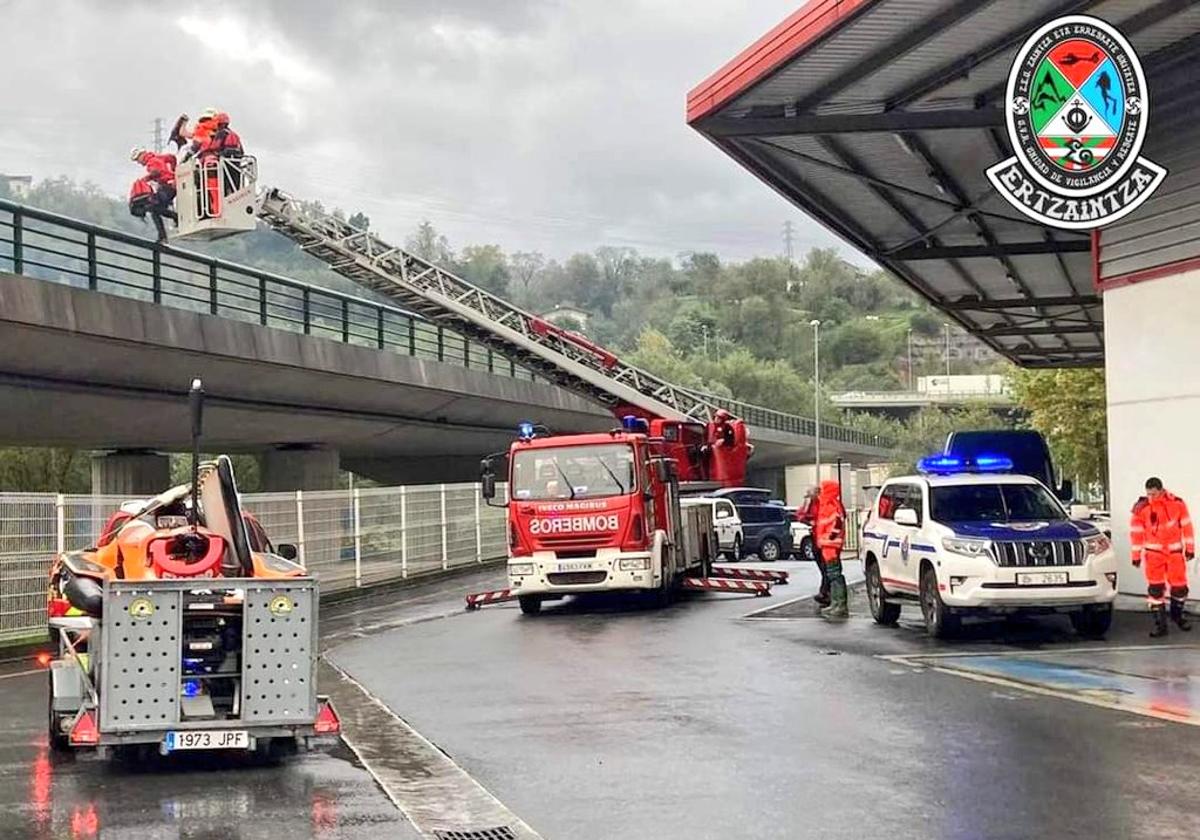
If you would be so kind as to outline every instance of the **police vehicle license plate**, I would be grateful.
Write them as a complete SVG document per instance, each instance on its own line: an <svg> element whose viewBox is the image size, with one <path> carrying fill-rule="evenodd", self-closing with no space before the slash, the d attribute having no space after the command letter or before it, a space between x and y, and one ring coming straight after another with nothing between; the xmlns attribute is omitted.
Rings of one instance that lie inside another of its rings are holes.
<svg viewBox="0 0 1200 840"><path fill-rule="evenodd" d="M569 562L567 563L558 563L558 572L590 571L592 566L590 562Z"/></svg>
<svg viewBox="0 0 1200 840"><path fill-rule="evenodd" d="M1016 578L1017 584L1023 586L1050 585L1065 584L1069 582L1068 572L1045 572L1043 573L1017 573Z"/></svg>
<svg viewBox="0 0 1200 840"><path fill-rule="evenodd" d="M166 736L165 743L167 751L205 749L248 749L250 745L250 737L248 731L242 730L194 730L192 731L169 731Z"/></svg>

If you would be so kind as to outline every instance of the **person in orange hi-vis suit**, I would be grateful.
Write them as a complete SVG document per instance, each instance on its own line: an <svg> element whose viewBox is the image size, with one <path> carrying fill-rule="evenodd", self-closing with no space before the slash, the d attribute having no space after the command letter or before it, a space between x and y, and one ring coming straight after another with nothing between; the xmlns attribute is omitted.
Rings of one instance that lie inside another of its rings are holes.
<svg viewBox="0 0 1200 840"><path fill-rule="evenodd" d="M1167 598L1169 586L1170 619L1183 631L1190 631L1191 625L1184 613L1188 591L1187 563L1195 557L1194 531L1188 508L1182 499L1165 490L1160 478L1152 477L1145 482L1146 494L1135 503L1131 514L1130 529L1133 566L1138 567L1144 563L1149 606L1155 622L1150 637L1156 638L1168 635Z"/></svg>
<svg viewBox="0 0 1200 840"><path fill-rule="evenodd" d="M821 482L814 533L814 538L829 581L830 605L821 610L821 617L833 619L843 619L848 617L848 596L845 578L842 571L841 556L846 534L846 512L841 500L840 484L832 479Z"/></svg>

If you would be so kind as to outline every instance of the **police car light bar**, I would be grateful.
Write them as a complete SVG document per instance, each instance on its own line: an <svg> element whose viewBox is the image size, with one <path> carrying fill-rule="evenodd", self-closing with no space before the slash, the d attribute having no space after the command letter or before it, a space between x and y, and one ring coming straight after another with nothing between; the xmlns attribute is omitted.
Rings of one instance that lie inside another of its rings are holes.
<svg viewBox="0 0 1200 840"><path fill-rule="evenodd" d="M942 454L924 457L918 463L918 471L923 474L932 475L946 475L964 473L1001 473L1011 471L1014 465L1010 458L997 455L979 455L972 458Z"/></svg>

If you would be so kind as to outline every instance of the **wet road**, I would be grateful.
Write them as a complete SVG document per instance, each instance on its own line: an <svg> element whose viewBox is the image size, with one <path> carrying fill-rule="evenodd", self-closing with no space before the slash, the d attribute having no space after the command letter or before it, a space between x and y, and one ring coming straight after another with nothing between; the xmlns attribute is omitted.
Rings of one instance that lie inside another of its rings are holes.
<svg viewBox="0 0 1200 840"><path fill-rule="evenodd" d="M816 588L811 565L785 563L797 576L770 599L697 595L661 612L603 602L557 606L532 619L508 605L463 613L461 594L497 581L494 571L329 608L322 617L328 659L353 681L326 667L321 690L334 690L355 748L300 756L275 765L186 757L136 766L49 757L43 729L45 674L0 676L0 838L413 838L451 812L513 827L515 836L554 838L864 838L1194 837L1198 831L1196 767L1200 767L1200 728L1179 723L1200 713L1200 647L1147 647L1144 615L1121 615L1108 643L1079 643L1062 619L976 628L951 644L932 642L907 614L899 628L880 628L861 616L838 626L813 618L810 602L785 603Z"/></svg>
<svg viewBox="0 0 1200 840"><path fill-rule="evenodd" d="M880 628L861 616L837 627L813 618L806 603L749 621L740 616L771 601L698 597L664 611L563 608L529 619L510 606L419 623L337 647L331 658L441 748L546 838L862 838L1194 837L1198 829L1196 768L1200 766L1200 728L1038 693L1035 687L970 680L926 661L882 657L1057 652L1145 645L1145 616L1122 615L1108 644L1081 644L1062 619L976 628L950 645L927 640L907 615L900 628ZM802 567L791 592L780 588L774 600L815 583L811 567Z"/></svg>

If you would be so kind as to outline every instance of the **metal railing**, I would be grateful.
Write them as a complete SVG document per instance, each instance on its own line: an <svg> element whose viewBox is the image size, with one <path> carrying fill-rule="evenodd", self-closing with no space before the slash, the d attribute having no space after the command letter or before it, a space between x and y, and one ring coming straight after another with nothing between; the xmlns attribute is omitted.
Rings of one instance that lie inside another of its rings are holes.
<svg viewBox="0 0 1200 840"><path fill-rule="evenodd" d="M274 544L294 543L306 567L319 576L323 593L338 592L473 565L506 555L506 511L484 504L477 484L450 484L312 492L245 494L242 505L259 519ZM0 641L27 637L45 631L48 570L56 553L92 547L108 517L125 497L11 493L0 493Z"/></svg>
<svg viewBox="0 0 1200 840"><path fill-rule="evenodd" d="M183 249L6 200L0 199L0 270L156 304L238 320L455 365L527 381L540 380L530 370L457 333L398 308ZM812 419L724 398L712 398L754 426L812 436L816 426ZM822 439L889 449L891 443L882 437L822 422Z"/></svg>

